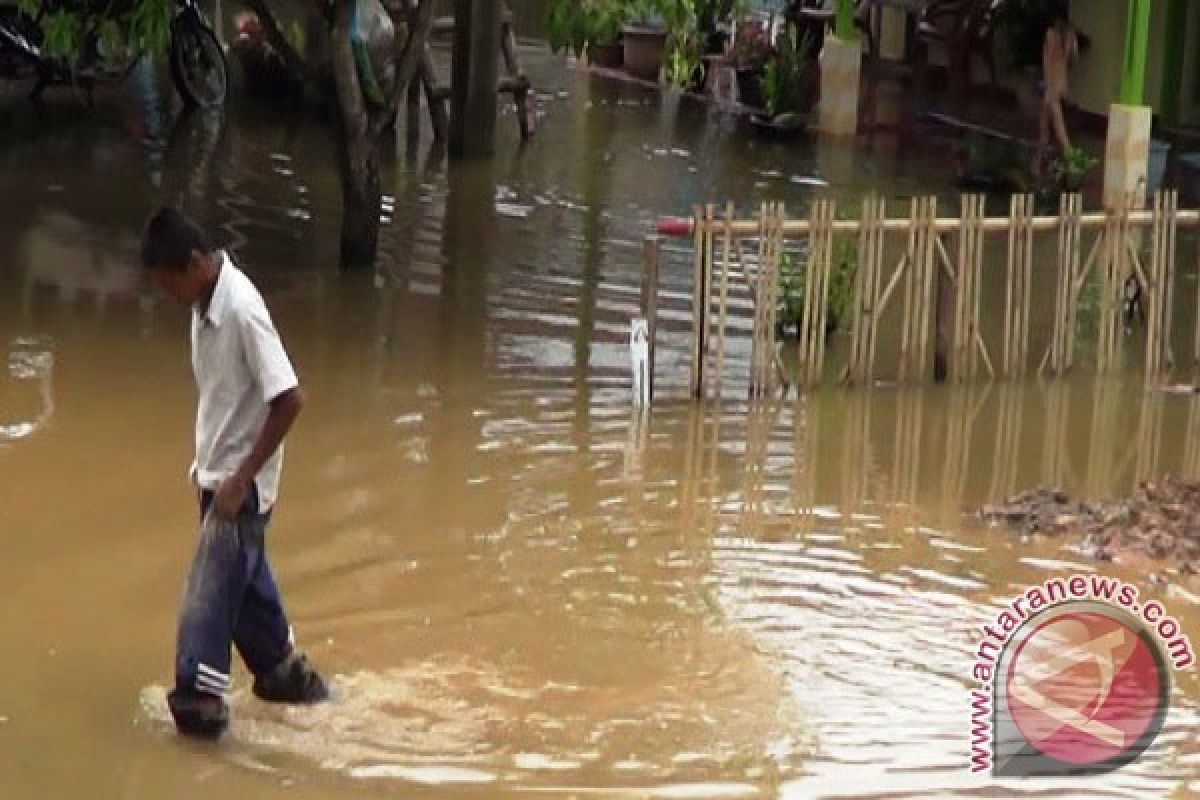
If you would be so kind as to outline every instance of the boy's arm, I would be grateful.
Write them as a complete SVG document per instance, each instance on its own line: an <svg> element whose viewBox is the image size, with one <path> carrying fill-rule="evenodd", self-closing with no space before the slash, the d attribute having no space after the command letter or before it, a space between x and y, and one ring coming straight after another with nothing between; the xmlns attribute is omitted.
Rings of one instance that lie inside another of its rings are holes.
<svg viewBox="0 0 1200 800"><path fill-rule="evenodd" d="M269 405L268 415L249 453L235 473L223 482L216 493L214 504L220 514L229 518L235 517L262 465L273 455L292 426L302 407L303 399L298 380L265 304L259 299L251 307L236 314L245 357L265 402Z"/></svg>
<svg viewBox="0 0 1200 800"><path fill-rule="evenodd" d="M298 385L284 391L271 400L268 415L251 450L237 471L220 486L214 499L218 513L227 518L234 518L243 503L253 481L264 464L278 448L299 414L303 404L302 391Z"/></svg>

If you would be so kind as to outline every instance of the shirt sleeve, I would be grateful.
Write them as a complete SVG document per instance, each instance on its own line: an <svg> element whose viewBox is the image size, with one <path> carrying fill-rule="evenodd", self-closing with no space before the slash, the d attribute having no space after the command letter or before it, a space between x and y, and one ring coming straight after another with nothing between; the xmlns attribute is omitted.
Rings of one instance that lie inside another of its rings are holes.
<svg viewBox="0 0 1200 800"><path fill-rule="evenodd" d="M237 315L245 355L248 364L260 388L264 402L270 402L282 393L297 386L299 382L265 304L260 297L255 297L253 301L246 304Z"/></svg>

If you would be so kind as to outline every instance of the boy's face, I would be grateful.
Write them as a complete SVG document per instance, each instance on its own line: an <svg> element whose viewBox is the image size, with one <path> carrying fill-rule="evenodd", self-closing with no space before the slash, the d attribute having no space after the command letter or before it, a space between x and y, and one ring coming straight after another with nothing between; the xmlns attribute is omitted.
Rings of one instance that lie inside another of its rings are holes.
<svg viewBox="0 0 1200 800"><path fill-rule="evenodd" d="M161 292L184 305L193 305L203 299L208 287L208 270L207 259L199 252L193 251L186 268L182 270L155 266L148 269L152 280Z"/></svg>

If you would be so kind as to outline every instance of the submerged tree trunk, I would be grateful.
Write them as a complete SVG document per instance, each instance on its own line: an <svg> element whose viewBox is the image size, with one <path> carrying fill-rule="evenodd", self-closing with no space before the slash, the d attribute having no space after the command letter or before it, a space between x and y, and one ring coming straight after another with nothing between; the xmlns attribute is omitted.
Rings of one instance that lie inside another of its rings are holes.
<svg viewBox="0 0 1200 800"><path fill-rule="evenodd" d="M341 167L343 214L340 237L340 265L346 269L367 268L374 264L377 252L380 228L381 198L380 161L378 147L369 143L352 145L343 138L340 144L342 162Z"/></svg>
<svg viewBox="0 0 1200 800"><path fill-rule="evenodd" d="M351 40L354 0L340 0L336 3L331 45L333 69L341 123L339 140L343 202L343 213L340 241L340 261L343 268L370 267L374 262L377 248L381 205L378 141L370 136L370 123L356 68Z"/></svg>

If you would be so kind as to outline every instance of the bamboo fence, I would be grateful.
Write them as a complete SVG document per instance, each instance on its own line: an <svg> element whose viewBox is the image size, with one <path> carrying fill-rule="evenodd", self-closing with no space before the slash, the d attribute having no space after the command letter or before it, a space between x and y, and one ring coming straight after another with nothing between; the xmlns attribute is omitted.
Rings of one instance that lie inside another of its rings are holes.
<svg viewBox="0 0 1200 800"><path fill-rule="evenodd" d="M1178 228L1200 226L1200 210L1179 210L1175 191L1159 191L1148 209L1129 204L1104 211L1083 213L1079 194L1063 195L1057 216L1037 216L1032 195L1013 195L1007 217L987 216L982 195L963 195L958 216L939 216L937 197L912 197L903 216L888 216L888 203L877 195L864 198L854 218L842 219L834 199L817 198L805 218L789 218L782 203L763 203L756 219L736 218L733 205L696 207L693 218L665 220L658 225L662 235L690 236L694 243L690 390L696 398L722 393L730 365L732 348L746 346L733 324L735 307L750 306L749 376L741 377L754 397L791 385L781 354L778 308L785 297L784 278L802 277L804 285L797 337L797 383L810 388L825 382L868 384L891 377L910 384L933 377L963 383L986 377L1012 379L1030 375L1062 375L1076 368L1085 332L1097 372L1111 372L1125 363L1122 347L1133 307L1145 329L1144 371L1157 377L1175 365L1172 343ZM832 363L828 333L839 242L857 245L844 363ZM982 316L983 286L988 277L1002 280L1001 326L987 326ZM884 347L894 351L894 373L886 374L879 354ZM1200 313L1196 313L1193 358L1200 364ZM801 252L803 265L784 277L786 259ZM647 248L647 269L657 272L656 249ZM1040 300L1036 284L1053 293L1053 304ZM1200 282L1195 305L1200 310ZM1084 326L1085 315L1096 324Z"/></svg>

